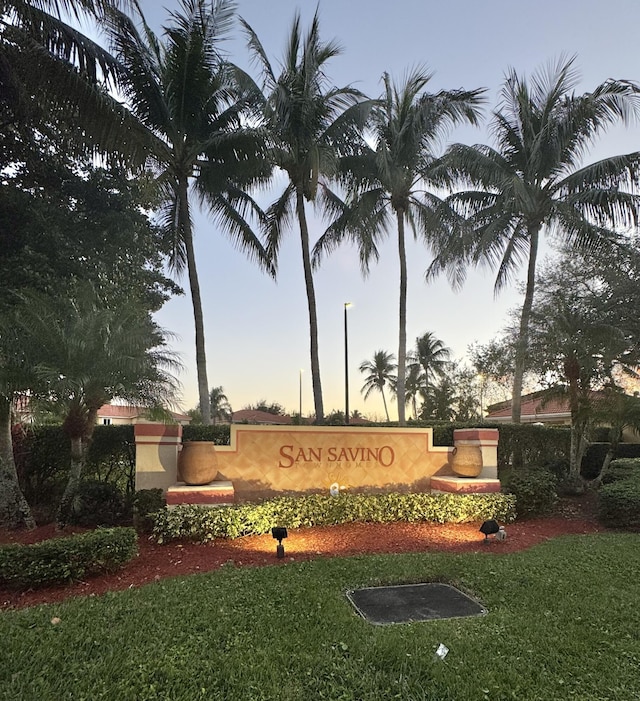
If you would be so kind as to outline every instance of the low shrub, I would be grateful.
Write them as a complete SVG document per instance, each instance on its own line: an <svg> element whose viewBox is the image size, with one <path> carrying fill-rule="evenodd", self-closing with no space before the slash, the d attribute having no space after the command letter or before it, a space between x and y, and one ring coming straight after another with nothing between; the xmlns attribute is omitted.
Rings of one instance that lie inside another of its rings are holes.
<svg viewBox="0 0 640 701"><path fill-rule="evenodd" d="M19 588L35 587L56 583L78 580L86 576L115 570L133 558L137 553L137 536L133 528L114 528L102 529L82 534L48 540L31 545L11 544L0 547L0 582Z"/></svg>
<svg viewBox="0 0 640 701"><path fill-rule="evenodd" d="M516 510L518 517L532 517L545 514L551 511L557 500L557 494L556 490L557 482L556 477L550 472L541 468L529 467L511 472L503 488L506 493L514 495L516 500Z"/></svg>
<svg viewBox="0 0 640 701"><path fill-rule="evenodd" d="M133 499L133 512L134 526L138 532L151 533L153 528L154 522L153 514L163 509L166 505L166 501L162 489L156 488L137 491Z"/></svg>
<svg viewBox="0 0 640 701"><path fill-rule="evenodd" d="M181 506L157 512L153 517L155 521L153 532L155 538L161 543L182 538L204 543L217 538L230 538L267 533L274 525L294 528L357 522L417 522L456 523L482 521L492 518L505 522L513 521L515 500L505 494L437 495L419 493L409 494L392 493L371 495L355 494L342 494L336 497L324 495L312 495L297 497L282 497L257 504L244 504L227 507L209 508L194 506Z"/></svg>
<svg viewBox="0 0 640 701"><path fill-rule="evenodd" d="M640 478L640 458L620 458L615 460L612 460L607 470L604 474L602 480L602 485L605 485L632 478Z"/></svg>
<svg viewBox="0 0 640 701"><path fill-rule="evenodd" d="M86 527L107 526L118 525L131 516L127 511L123 493L116 485L98 481L87 481L80 484L69 502L68 512L65 516L65 522L71 525L78 525Z"/></svg>
<svg viewBox="0 0 640 701"><path fill-rule="evenodd" d="M598 517L601 523L606 526L619 528L636 529L640 528L640 479L626 479L603 486L598 493Z"/></svg>

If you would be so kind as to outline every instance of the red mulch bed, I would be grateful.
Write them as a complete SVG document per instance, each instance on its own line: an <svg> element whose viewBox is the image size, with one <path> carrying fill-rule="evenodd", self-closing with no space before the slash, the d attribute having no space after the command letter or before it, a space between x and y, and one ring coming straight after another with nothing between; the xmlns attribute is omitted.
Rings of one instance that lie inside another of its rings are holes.
<svg viewBox="0 0 640 701"><path fill-rule="evenodd" d="M159 545L144 536L139 537L139 556L116 573L93 577L83 581L36 590L16 591L0 587L0 609L19 608L45 603L55 603L74 596L93 595L136 587L168 577L211 571L229 563L240 566L284 565L288 562L335 556L348 556L375 553L395 553L444 551L457 553L478 552L497 554L511 553L525 549L559 535L596 533L605 530L595 519L592 499L565 499L551 517L522 521L506 526L508 536L505 541L485 544L476 524L437 525L428 523L350 524L290 531L288 539L284 541L286 556L281 561L275 557L276 542L268 535L245 537L230 541L219 540L205 545L182 542ZM31 543L54 537L64 536L82 529L55 530L55 525L50 524L29 532L0 532L0 543L14 542Z"/></svg>

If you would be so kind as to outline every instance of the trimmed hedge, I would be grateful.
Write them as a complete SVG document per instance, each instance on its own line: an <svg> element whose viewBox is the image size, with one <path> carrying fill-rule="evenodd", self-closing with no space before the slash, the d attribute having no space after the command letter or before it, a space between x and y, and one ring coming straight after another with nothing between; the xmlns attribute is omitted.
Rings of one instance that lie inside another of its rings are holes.
<svg viewBox="0 0 640 701"><path fill-rule="evenodd" d="M550 472L542 468L530 467L526 469L512 471L504 486L504 492L514 495L516 502L516 510L518 517L532 517L545 514L551 511L557 500L557 481L555 476Z"/></svg>
<svg viewBox="0 0 640 701"><path fill-rule="evenodd" d="M415 522L460 523L494 519L506 522L513 521L515 514L515 498L506 494L434 495L421 493L413 494L392 493L371 495L343 494L336 497L321 495L311 495L299 497L281 497L258 504L246 504L215 508L204 508L196 506L181 506L157 512L154 516L155 521L153 535L160 544L175 539L186 539L205 543L216 538L231 538L268 533L273 526L294 528L357 522Z"/></svg>
<svg viewBox="0 0 640 701"><path fill-rule="evenodd" d="M230 425L227 424L209 425L188 425L183 427L183 432L182 437L183 441L211 441L218 445L229 445L230 441Z"/></svg>
<svg viewBox="0 0 640 701"><path fill-rule="evenodd" d="M115 570L133 558L137 553L137 536L134 528L113 528L94 531L62 538L55 538L31 545L11 544L0 547L0 582L19 588L34 587L69 581L78 580L86 576Z"/></svg>
<svg viewBox="0 0 640 701"><path fill-rule="evenodd" d="M640 458L620 458L612 460L602 479L602 485L605 485L633 478L640 478Z"/></svg>
<svg viewBox="0 0 640 701"><path fill-rule="evenodd" d="M618 528L626 528L635 530L640 528L640 479L631 478L603 486L598 493L598 517L603 525Z"/></svg>

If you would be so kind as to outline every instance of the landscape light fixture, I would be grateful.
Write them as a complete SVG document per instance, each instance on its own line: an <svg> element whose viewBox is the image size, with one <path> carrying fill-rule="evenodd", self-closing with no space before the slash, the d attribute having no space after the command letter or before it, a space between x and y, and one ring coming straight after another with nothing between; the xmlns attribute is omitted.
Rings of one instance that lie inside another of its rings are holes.
<svg viewBox="0 0 640 701"><path fill-rule="evenodd" d="M482 524L479 530L485 535L484 543L488 544L490 535L496 536L500 531L501 528L496 520L485 520Z"/></svg>
<svg viewBox="0 0 640 701"><path fill-rule="evenodd" d="M284 558L285 552L284 547L282 544L282 540L288 537L287 528L285 527L274 527L271 529L272 537L278 541L277 550L276 549L277 558L280 559Z"/></svg>

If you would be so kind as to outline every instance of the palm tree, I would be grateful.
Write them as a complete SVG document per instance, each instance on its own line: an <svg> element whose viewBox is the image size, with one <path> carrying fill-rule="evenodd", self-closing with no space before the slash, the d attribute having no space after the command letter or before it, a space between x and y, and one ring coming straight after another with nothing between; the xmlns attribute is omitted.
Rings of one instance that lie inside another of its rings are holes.
<svg viewBox="0 0 640 701"><path fill-rule="evenodd" d="M445 374L450 363L451 359L451 350L439 339L431 332L427 332L416 339L416 343L415 356L411 358L411 361L421 367L424 372L424 384L427 387Z"/></svg>
<svg viewBox="0 0 640 701"><path fill-rule="evenodd" d="M534 74L531 83L510 70L502 90L502 101L492 120L497 147L453 145L447 153L448 175L459 188L468 187L473 189L454 192L446 199L450 209L442 213L448 228L434 243L436 257L429 274L445 270L454 285L462 285L468 265L483 263L497 268L495 292L503 288L523 262L527 261L526 289L520 317L513 386L512 421L520 422L522 385L540 236L543 232L555 233L575 248L601 255L609 244L615 243L619 229L637 225L640 211L640 196L633 191L640 183L640 152L612 157L581 167L582 158L596 138L608 126L638 113L638 87L626 81L608 80L584 95L574 95L577 78L573 59L561 59L558 63Z"/></svg>
<svg viewBox="0 0 640 701"><path fill-rule="evenodd" d="M230 404L222 386L214 387L210 390L210 399L212 423L215 424L217 420L230 421L232 414L232 410Z"/></svg>
<svg viewBox="0 0 640 701"><path fill-rule="evenodd" d="M209 10L207 0L181 0L181 12L171 14L173 24L165 28L163 44L142 20L141 34L131 19L121 12L112 11L109 16L108 30L113 51L121 66L119 86L138 122L144 126L149 144L149 159L153 162L162 194L161 219L175 242L171 262L177 272L187 267L194 314L199 403L203 424L211 423L202 304L193 243L191 192L195 192L214 218L221 223L236 245L267 270L272 270L264 248L252 230L247 217L262 212L244 189L269 174L258 132L245 126L243 120L254 112L259 92L248 76L222 58L218 45L228 35L234 16L234 4L228 0L216 0Z"/></svg>
<svg viewBox="0 0 640 701"><path fill-rule="evenodd" d="M398 366L393 362L395 358L394 355L383 350L379 350L374 353L373 361L363 361L359 368L361 373L369 373L366 377L361 391L364 395L365 401L373 390L379 391L382 396L387 422L389 422L389 415L384 390L386 383L393 384L396 380L394 373Z"/></svg>
<svg viewBox="0 0 640 701"><path fill-rule="evenodd" d="M443 421L453 421L456 415L455 407L459 399L452 378L445 375L439 379L437 383L429 387L424 393L424 401L421 419L431 419Z"/></svg>
<svg viewBox="0 0 640 701"><path fill-rule="evenodd" d="M25 298L15 316L15 325L26 350L27 365L32 369L31 389L64 419L63 428L71 443L71 470L59 510L59 520L64 521L67 505L81 479L99 408L116 397L144 406L165 406L172 402L177 384L170 372L179 366L173 355L166 347L166 333L153 322L149 314L131 298L125 307L110 305L100 298L90 286L80 285L68 298L54 299L35 293Z"/></svg>
<svg viewBox="0 0 640 701"><path fill-rule="evenodd" d="M371 259L378 259L378 243L389 231L395 218L400 272L399 308L398 397L405 396L407 270L405 246L405 228L408 224L415 236L426 235L433 210L439 199L425 188L430 185L436 162L434 151L438 140L454 125L464 122L477 124L482 91L443 91L433 94L423 92L432 75L422 70L416 70L409 74L401 87L394 85L387 73L383 76L385 91L378 108L372 110L372 122L375 145L352 158L343 160L343 180L350 193L346 209L336 200L330 202L339 216L317 243L314 252L314 261L318 261L323 253L331 250L348 236L359 246L362 269L367 273ZM398 401L399 424L405 425L405 401Z"/></svg>
<svg viewBox="0 0 640 701"><path fill-rule="evenodd" d="M351 152L361 140L360 132L369 106L359 92L350 87L337 88L329 86L325 71L326 62L341 52L335 41L325 43L320 40L317 10L307 34L303 38L299 12L294 16L280 74L276 75L256 34L247 23L243 23L248 36L250 49L262 68L266 95L264 118L271 140L269 156L273 165L287 174L288 183L284 191L268 210L267 249L271 259L276 265L283 232L296 215L299 227L309 320L311 369L316 423L324 423L324 413L319 361L316 303L310 255L309 233L304 202L316 202L319 183L335 175L338 154Z"/></svg>
<svg viewBox="0 0 640 701"><path fill-rule="evenodd" d="M413 412L414 421L418 418L417 405L417 398L426 387L426 376L421 366L417 363L412 363L407 366L407 370L405 382L405 405L411 404Z"/></svg>
<svg viewBox="0 0 640 701"><path fill-rule="evenodd" d="M2 116L0 123L3 131L21 132L34 128L41 132L54 130L58 144L66 153L94 155L98 152L109 157L118 154L139 164L144 161L146 145L144 132L121 103L113 98L105 88L116 85L120 70L117 61L104 48L77 29L62 21L60 13L65 12L79 23L89 20L99 23L114 7L137 7L135 0L6 0L0 4L0 104Z"/></svg>

